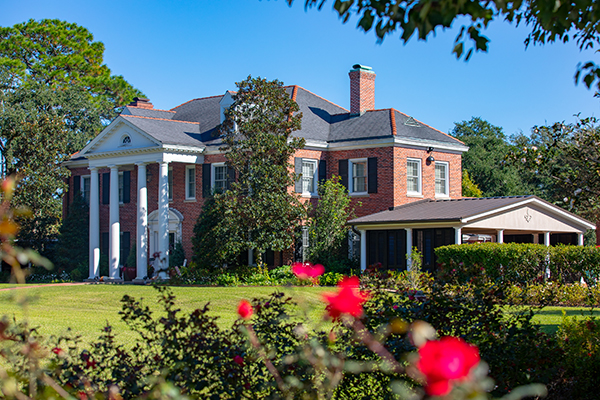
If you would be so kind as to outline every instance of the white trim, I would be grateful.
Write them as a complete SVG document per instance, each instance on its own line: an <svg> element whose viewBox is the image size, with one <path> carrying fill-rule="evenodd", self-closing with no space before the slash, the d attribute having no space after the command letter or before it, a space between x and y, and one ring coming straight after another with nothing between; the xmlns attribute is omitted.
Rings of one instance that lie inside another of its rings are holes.
<svg viewBox="0 0 600 400"><path fill-rule="evenodd" d="M422 168L422 160L415 158L407 158L405 167L407 172L406 173L407 180L406 181L406 192L408 196L422 196L423 177ZM413 191L409 190L408 185L408 177L409 179L408 170L408 162L416 162L418 165L418 178L417 176L418 182L417 181L418 191Z"/></svg>
<svg viewBox="0 0 600 400"><path fill-rule="evenodd" d="M589 229L595 229L595 225L592 224L578 217L560 209L558 206L549 205L535 198L527 198L522 201L518 202L499 208L475 215L464 218L462 218L460 222L465 223L491 215L503 212L509 210L521 207L526 204L533 203L548 211L561 216L569 220L574 221Z"/></svg>
<svg viewBox="0 0 600 400"><path fill-rule="evenodd" d="M353 159L348 159L348 191L350 195L368 195L368 158L357 158ZM364 163L365 167L364 171L365 185L365 190L360 192L354 190L354 177L353 164Z"/></svg>
<svg viewBox="0 0 600 400"><path fill-rule="evenodd" d="M185 200L195 200L196 198L196 191L197 187L196 182L197 177L196 176L196 171L195 164L193 165L186 165L185 170ZM193 193L190 193L190 171L194 171L194 177L193 184L194 188Z"/></svg>
<svg viewBox="0 0 600 400"><path fill-rule="evenodd" d="M173 202L174 192L174 181L173 168L171 164L169 163L168 167L167 176L167 197L169 202Z"/></svg>
<svg viewBox="0 0 600 400"><path fill-rule="evenodd" d="M438 198L445 198L449 197L449 189L450 185L449 178L449 162L445 161L435 161L434 170L434 189L435 197ZM443 177L445 183L444 188L445 186L445 192L441 193L437 193L437 183L436 181L437 179L435 175L435 169L439 166L437 165L446 167L445 168L445 174L444 179Z"/></svg>

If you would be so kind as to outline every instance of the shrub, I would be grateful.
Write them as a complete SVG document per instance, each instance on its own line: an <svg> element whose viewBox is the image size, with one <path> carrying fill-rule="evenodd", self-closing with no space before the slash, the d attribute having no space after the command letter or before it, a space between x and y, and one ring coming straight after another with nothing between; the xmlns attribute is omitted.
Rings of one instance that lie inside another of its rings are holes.
<svg viewBox="0 0 600 400"><path fill-rule="evenodd" d="M564 365L566 369L566 375L571 387L572 393L577 399L595 399L598 395L596 392L600 383L600 321L596 318L592 316L582 319L577 319L573 317L567 317L563 312L563 319L558 331L557 336L561 347L564 352Z"/></svg>
<svg viewBox="0 0 600 400"><path fill-rule="evenodd" d="M548 246L538 244L492 243L479 243L468 245L452 245L435 248L437 259L440 264L439 276L444 279L457 283L480 281L499 281L519 285L525 285L535 282L543 281L547 268L550 272L550 278L553 282L562 283L578 282L580 277L584 277L589 284L595 283L596 278L600 277L600 249L589 246Z"/></svg>

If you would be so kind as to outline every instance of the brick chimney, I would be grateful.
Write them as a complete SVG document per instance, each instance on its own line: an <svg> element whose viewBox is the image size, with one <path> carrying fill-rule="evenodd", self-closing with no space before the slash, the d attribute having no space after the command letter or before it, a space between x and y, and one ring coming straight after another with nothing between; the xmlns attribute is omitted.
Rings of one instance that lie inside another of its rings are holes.
<svg viewBox="0 0 600 400"><path fill-rule="evenodd" d="M145 98L135 97L131 103L130 102L129 106L142 108L147 109L153 109L153 105L150 101L149 99Z"/></svg>
<svg viewBox="0 0 600 400"><path fill-rule="evenodd" d="M350 81L350 106L351 114L362 114L367 111L375 109L375 80L376 74L373 72L371 67L358 64L355 64L349 73Z"/></svg>

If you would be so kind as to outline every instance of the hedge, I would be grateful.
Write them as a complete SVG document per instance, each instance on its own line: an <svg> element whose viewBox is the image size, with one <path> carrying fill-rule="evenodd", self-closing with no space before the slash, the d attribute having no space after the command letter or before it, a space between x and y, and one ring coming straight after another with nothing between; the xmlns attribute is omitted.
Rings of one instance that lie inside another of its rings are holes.
<svg viewBox="0 0 600 400"><path fill-rule="evenodd" d="M442 246L435 249L440 274L459 282L465 282L470 281L478 277L520 285L531 284L545 279L546 271L550 270L550 280L563 284L577 282L583 277L588 284L595 284L600 275L600 248L589 246L569 246L561 245L549 247L539 244L494 243L476 243L478 244Z"/></svg>

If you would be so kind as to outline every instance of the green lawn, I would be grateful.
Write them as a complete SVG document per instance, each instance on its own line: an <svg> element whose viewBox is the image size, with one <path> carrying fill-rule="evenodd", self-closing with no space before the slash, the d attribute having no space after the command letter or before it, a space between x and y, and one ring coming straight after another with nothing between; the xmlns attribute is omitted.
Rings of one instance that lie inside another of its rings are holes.
<svg viewBox="0 0 600 400"><path fill-rule="evenodd" d="M121 321L118 314L121 308L120 299L126 294L137 298L144 298L146 304L154 310L159 311L156 290L149 286L123 285L98 285L91 285L35 287L5 291L0 291L0 315L9 315L21 319L26 316L33 326L39 326L39 332L46 335L62 333L69 327L75 332L81 335L85 343L95 339L107 322L112 325L122 343L133 342L136 338ZM240 299L267 296L277 289L272 287L173 287L178 306L184 311L190 312L210 301L211 314L219 317L219 322L222 327L229 327L237 317L236 309ZM324 311L324 305L320 299L320 294L333 288L304 287L300 288L282 288L286 293L311 310L310 316L313 321L320 321ZM549 333L555 332L561 321L563 309L569 315L580 315L586 309L571 307L547 307L537 313L535 319ZM27 300L25 309L19 305L25 297ZM0 289L16 285L0 284Z"/></svg>
<svg viewBox="0 0 600 400"><path fill-rule="evenodd" d="M40 333L47 335L61 333L70 327L73 331L81 335L85 343L96 338L108 321L124 343L137 339L119 318L118 313L121 309L121 298L127 294L137 299L144 298L144 303L159 312L160 308L157 302L157 291L149 286L125 285L98 285L91 285L32 287L33 288L0 291L0 315L16 316L18 320L26 316L33 326L39 326ZM174 287L172 289L177 298L177 304L182 311L190 312L210 301L211 314L219 317L219 322L222 327L229 327L237 317L237 305L241 299L250 299L256 297L266 297L278 288L269 287ZM303 287L301 288L283 288L284 292L300 303L308 305L312 311L310 315L312 320L318 320L324 314L324 305L320 299L320 294L332 288ZM22 302L23 298L27 298L26 309L17 304ZM0 289L14 285L0 285Z"/></svg>

